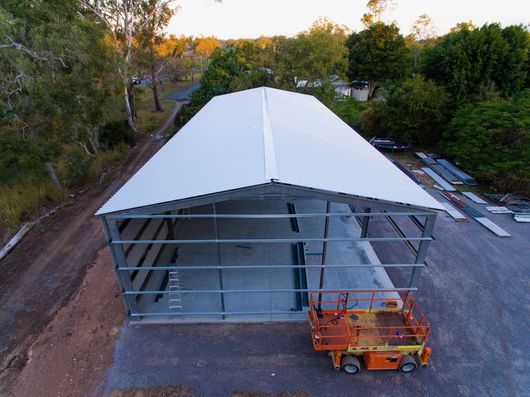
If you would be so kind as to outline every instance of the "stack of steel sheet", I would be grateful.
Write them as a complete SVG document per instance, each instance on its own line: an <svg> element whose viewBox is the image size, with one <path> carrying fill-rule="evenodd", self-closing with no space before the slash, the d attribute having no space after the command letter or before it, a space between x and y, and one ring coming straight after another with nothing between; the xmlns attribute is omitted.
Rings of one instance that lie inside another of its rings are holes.
<svg viewBox="0 0 530 397"><path fill-rule="evenodd" d="M440 165L446 170L453 175L460 181L468 185L478 185L475 179L445 159L438 159L437 162Z"/></svg>
<svg viewBox="0 0 530 397"><path fill-rule="evenodd" d="M527 223L530 222L530 200L522 195L514 194L485 194L485 196L494 201L505 206L508 210L514 212L514 220L518 222L523 222Z"/></svg>
<svg viewBox="0 0 530 397"><path fill-rule="evenodd" d="M478 204L487 205L488 203L473 192L462 192L462 194L474 202Z"/></svg>
<svg viewBox="0 0 530 397"><path fill-rule="evenodd" d="M442 196L453 203L458 207L465 213L474 219L496 235L502 237L511 237L510 234L487 218L477 210L469 206L456 196L448 192L441 192Z"/></svg>
<svg viewBox="0 0 530 397"><path fill-rule="evenodd" d="M434 159L427 155L421 152L416 153L416 155L421 158L421 159L428 167L434 171L441 177L445 180L452 184L463 184L457 177L452 174L439 164ZM454 190L446 189L443 185L443 183L438 182L437 178L433 178L446 190L452 191ZM431 173L427 174L432 177ZM422 168L422 170L426 170Z"/></svg>
<svg viewBox="0 0 530 397"><path fill-rule="evenodd" d="M440 176L433 170L427 167L422 167L421 170L431 177L441 188L447 191L457 191L452 185Z"/></svg>

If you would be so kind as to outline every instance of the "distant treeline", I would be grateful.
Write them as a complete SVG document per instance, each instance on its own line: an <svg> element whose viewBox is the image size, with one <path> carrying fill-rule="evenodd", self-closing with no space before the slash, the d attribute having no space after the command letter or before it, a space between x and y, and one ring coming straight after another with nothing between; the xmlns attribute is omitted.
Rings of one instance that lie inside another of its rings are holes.
<svg viewBox="0 0 530 397"><path fill-rule="evenodd" d="M365 30L351 33L345 28L324 19L318 21L309 29L294 37L279 36L254 40L242 40L226 43L213 52L207 69L202 76L200 89L193 94L192 102L177 115L176 126L183 126L212 96L265 85L278 88L308 92L315 95L349 124L365 136L387 136L405 139L419 148L438 151L455 161L484 182L501 191L517 191L530 194L530 33L521 25L502 27L498 24L487 24L479 28L470 23L460 23L449 33L440 37L424 34L426 19L423 15L415 35L403 36L395 24L368 21ZM340 79L368 88L370 101L363 103L337 93L333 83Z"/></svg>

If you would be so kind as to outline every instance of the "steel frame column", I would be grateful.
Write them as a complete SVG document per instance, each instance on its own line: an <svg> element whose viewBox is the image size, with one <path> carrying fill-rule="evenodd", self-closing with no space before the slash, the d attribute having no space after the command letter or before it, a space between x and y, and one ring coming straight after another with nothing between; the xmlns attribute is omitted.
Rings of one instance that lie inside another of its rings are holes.
<svg viewBox="0 0 530 397"><path fill-rule="evenodd" d="M368 228L370 216L364 216L362 220L362 226L360 238L366 238L368 234ZM371 208L368 208L364 209L364 212L369 213L371 212Z"/></svg>
<svg viewBox="0 0 530 397"><path fill-rule="evenodd" d="M326 216L324 228L324 238L322 255L320 275L319 278L319 290L323 290L324 280L325 268L327 252L327 245L328 241L327 241L329 229L329 221L330 217ZM326 201L326 215L330 214L330 209L331 205L330 201ZM318 300L319 304L319 309L321 309L322 294L320 292Z"/></svg>
<svg viewBox="0 0 530 397"><path fill-rule="evenodd" d="M426 258L430 240L421 240L418 249L415 262L417 264L425 264L425 260ZM434 227L436 218L436 214L426 216L425 224L423 230L422 237L431 237L433 232ZM409 288L417 288L418 281L420 277L421 273L422 267L414 267L411 276L409 284Z"/></svg>
<svg viewBox="0 0 530 397"><path fill-rule="evenodd" d="M218 272L220 290L224 291L223 281L223 277L221 265L222 264L221 257L221 252L220 243L217 243L217 258L219 267ZM219 233L217 220L216 213L217 215L216 209L216 205L214 202L212 205L213 209L214 219L215 239L219 241ZM225 306L224 293L220 293L220 296L222 312L225 312ZM222 318L225 319L225 315L223 314Z"/></svg>
<svg viewBox="0 0 530 397"><path fill-rule="evenodd" d="M106 217L101 217L109 249L114 263L114 267L126 309L130 319L131 315L139 312L136 297L132 295L128 295L126 292L134 290L129 272L118 271L118 269L125 266L128 266L124 249L122 244L110 244L114 240L118 241L121 239L118 225L116 220L107 219Z"/></svg>

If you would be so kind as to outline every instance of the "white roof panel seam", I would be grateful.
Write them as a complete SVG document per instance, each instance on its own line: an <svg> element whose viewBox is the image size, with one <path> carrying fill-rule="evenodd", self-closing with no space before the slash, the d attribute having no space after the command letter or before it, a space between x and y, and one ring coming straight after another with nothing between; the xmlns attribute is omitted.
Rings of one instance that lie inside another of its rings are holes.
<svg viewBox="0 0 530 397"><path fill-rule="evenodd" d="M275 152L274 141L269 113L267 93L266 89L262 87L262 98L263 120L263 128L264 150L265 174L265 179L272 181L276 181L280 179L278 171Z"/></svg>

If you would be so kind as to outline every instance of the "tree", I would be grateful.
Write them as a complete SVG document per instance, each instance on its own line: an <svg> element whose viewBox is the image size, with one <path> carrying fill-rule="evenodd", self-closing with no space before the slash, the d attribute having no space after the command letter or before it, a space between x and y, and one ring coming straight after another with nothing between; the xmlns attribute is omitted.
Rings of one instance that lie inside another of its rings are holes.
<svg viewBox="0 0 530 397"><path fill-rule="evenodd" d="M388 9L393 8L394 4L393 0L369 0L366 5L369 10L368 13L363 14L361 21L367 28L374 24L374 23L381 22L382 14Z"/></svg>
<svg viewBox="0 0 530 397"><path fill-rule="evenodd" d="M168 58L174 57L175 58L179 58L183 56L186 49L190 46L192 41L190 37L183 36L177 37L174 35L169 35L169 37L163 37L158 45L158 51L161 56Z"/></svg>
<svg viewBox="0 0 530 397"><path fill-rule="evenodd" d="M470 20L466 22L460 22L450 29L450 32L456 32L462 30L468 30L470 31L479 28Z"/></svg>
<svg viewBox="0 0 530 397"><path fill-rule="evenodd" d="M465 105L457 111L450 123L444 136L443 145L444 153L455 160L476 177L490 182L497 188L504 192L518 191L524 194L530 194L530 90L525 90L512 98L488 101Z"/></svg>
<svg viewBox="0 0 530 397"><path fill-rule="evenodd" d="M310 29L297 35L292 42L291 51L287 55L291 58L293 67L298 78L307 80L309 85L316 80L329 80L333 74L341 76L345 74L347 62L347 50L345 46L347 38L347 28L336 24L324 18L314 22Z"/></svg>
<svg viewBox="0 0 530 397"><path fill-rule="evenodd" d="M490 99L499 96L509 97L523 88L527 79L528 68L529 34L520 26L510 26L503 28L497 24L486 25L478 29L471 30L465 27L444 36L434 47L426 49L423 53L420 68L424 74L446 88L453 98L452 108L456 108L461 104L471 101Z"/></svg>
<svg viewBox="0 0 530 397"><path fill-rule="evenodd" d="M348 76L351 81L360 80L364 80L368 81L369 93L369 97L372 97L376 84L384 80L394 79L403 77L407 72L408 67L410 63L409 54L405 40L399 32L399 28L394 24L387 25L381 22L376 22L366 29L358 33L352 33L349 37L347 42L349 63Z"/></svg>
<svg viewBox="0 0 530 397"><path fill-rule="evenodd" d="M221 42L217 38L213 37L205 37L201 38L195 39L194 52L199 55L201 62L201 69L205 68L204 67L204 62L210 58L215 49L221 47Z"/></svg>
<svg viewBox="0 0 530 397"><path fill-rule="evenodd" d="M146 13L146 10L154 10L155 15L168 7L174 0L80 0L87 10L97 17L110 34L115 50L121 54L121 62L119 62L117 69L123 84L124 98L128 124L135 132L136 109L135 111L134 90L136 81L135 56L134 46L140 35L146 28L152 20L152 13Z"/></svg>
<svg viewBox="0 0 530 397"><path fill-rule="evenodd" d="M113 50L105 41L104 30L90 18L79 18L79 3L68 0L57 0L52 2L41 0L4 0L0 9L0 105L0 178L4 186L13 187L30 185L43 190L48 182L45 163L54 162L64 153L67 147L89 159L100 150L99 133L101 127L110 119L116 117L114 95L117 85Z"/></svg>
<svg viewBox="0 0 530 397"><path fill-rule="evenodd" d="M436 35L436 30L434 26L431 18L426 14L421 14L416 20L412 28L412 34L415 40L421 41L425 41L432 40Z"/></svg>
<svg viewBox="0 0 530 397"><path fill-rule="evenodd" d="M392 86L386 99L380 108L382 124L387 134L391 136L404 139L412 143L431 147L437 144L446 124L446 112L447 96L444 89L438 86L432 80L427 80L419 74L396 85Z"/></svg>
<svg viewBox="0 0 530 397"><path fill-rule="evenodd" d="M436 36L436 30L434 26L430 17L426 14L421 14L416 20L411 30L411 34L406 38L412 51L413 55L413 70L416 70L421 52L425 46L431 44L434 40Z"/></svg>
<svg viewBox="0 0 530 397"><path fill-rule="evenodd" d="M158 76L164 66L164 58L160 52L159 46L163 39L161 31L168 23L171 18L174 14L175 10L170 7L171 1L152 0L148 0L142 3L143 18L147 21L139 35L138 41L142 47L147 49L151 86L155 107L155 111L161 112L163 110L160 104L158 92Z"/></svg>

